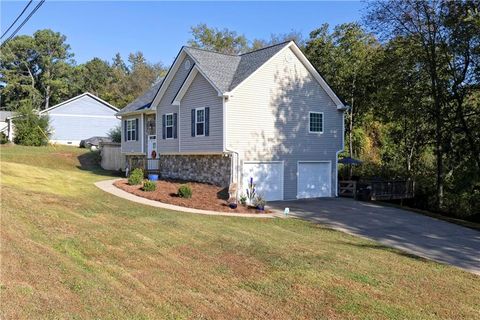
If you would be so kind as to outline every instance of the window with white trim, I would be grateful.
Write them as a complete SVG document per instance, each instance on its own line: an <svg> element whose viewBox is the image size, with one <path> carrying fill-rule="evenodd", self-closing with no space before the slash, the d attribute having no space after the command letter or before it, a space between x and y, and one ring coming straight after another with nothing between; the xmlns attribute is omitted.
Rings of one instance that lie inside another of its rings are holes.
<svg viewBox="0 0 480 320"><path fill-rule="evenodd" d="M205 108L197 108L195 112L196 113L195 122L195 130L196 128L195 135L198 136L204 136L205 134Z"/></svg>
<svg viewBox="0 0 480 320"><path fill-rule="evenodd" d="M126 141L135 141L137 136L136 119L130 119L126 120Z"/></svg>
<svg viewBox="0 0 480 320"><path fill-rule="evenodd" d="M321 112L309 112L309 133L323 133L323 113Z"/></svg>
<svg viewBox="0 0 480 320"><path fill-rule="evenodd" d="M166 134L166 139L173 139L173 134L174 126L173 115L171 112L170 114L166 114L165 120Z"/></svg>

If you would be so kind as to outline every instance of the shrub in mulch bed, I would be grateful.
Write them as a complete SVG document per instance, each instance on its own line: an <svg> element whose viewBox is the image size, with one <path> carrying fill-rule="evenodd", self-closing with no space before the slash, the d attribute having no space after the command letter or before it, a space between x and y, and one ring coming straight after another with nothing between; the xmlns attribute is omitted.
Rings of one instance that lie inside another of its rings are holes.
<svg viewBox="0 0 480 320"><path fill-rule="evenodd" d="M192 191L190 187L188 185L184 184L180 186L177 193L179 197L183 198L187 198L187 199L192 197Z"/></svg>
<svg viewBox="0 0 480 320"><path fill-rule="evenodd" d="M142 190L145 191L149 192L157 190L156 189L156 185L155 181L146 180L143 184L143 186Z"/></svg>
<svg viewBox="0 0 480 320"><path fill-rule="evenodd" d="M144 178L144 173L142 169L138 168L135 168L131 173L128 179L128 184L133 185L140 185L142 182Z"/></svg>
<svg viewBox="0 0 480 320"><path fill-rule="evenodd" d="M178 180L162 180L156 181L156 189L155 191L146 191L142 190L142 185L129 185L126 178L115 182L115 186L130 193L149 199L180 206L198 209L224 212L239 213L270 213L268 210L261 212L255 209L244 206L239 203L236 209L231 209L228 205L227 201L228 194L224 188L204 183L180 181ZM180 197L178 192L181 185L187 185L191 190L191 198L184 198Z"/></svg>

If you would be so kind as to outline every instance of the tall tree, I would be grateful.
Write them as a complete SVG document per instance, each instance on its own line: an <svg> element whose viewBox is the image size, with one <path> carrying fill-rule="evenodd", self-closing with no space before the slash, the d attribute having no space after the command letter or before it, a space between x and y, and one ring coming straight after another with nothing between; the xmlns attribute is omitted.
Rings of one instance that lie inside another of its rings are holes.
<svg viewBox="0 0 480 320"><path fill-rule="evenodd" d="M47 29L35 32L33 36L35 45L34 49L36 54L36 62L38 66L38 88L42 94L44 102L43 109L47 109L51 106L51 102L57 103L68 95L68 90L67 81L70 69L69 60L73 55L70 51L70 47L66 42L66 36L54 31Z"/></svg>
<svg viewBox="0 0 480 320"><path fill-rule="evenodd" d="M466 80L475 78L468 75L475 73L473 54L478 51L478 40L480 36L475 18L470 13L480 6L479 1L458 1L454 2L438 0L424 1L415 1L411 0L395 1L391 0L371 3L367 21L380 35L386 39L401 37L412 39L419 47L417 64L422 69L429 75L429 90L428 94L431 100L428 114L435 125L436 181L436 203L437 209L443 209L445 174L445 155L451 150L452 136L452 119L465 120L462 107L465 95L463 89L472 88L473 82ZM470 127L463 125L462 129L469 141ZM474 153L478 153L478 148L474 148L475 141L470 139L471 148ZM455 99L457 107L452 110L452 103Z"/></svg>
<svg viewBox="0 0 480 320"><path fill-rule="evenodd" d="M188 41L188 45L198 48L229 54L237 54L246 52L248 49L248 41L244 35L240 35L236 32L225 28L222 30L210 27L205 24L200 24L195 26L191 27L191 33L193 38Z"/></svg>
<svg viewBox="0 0 480 320"><path fill-rule="evenodd" d="M98 58L94 58L84 64L80 65L75 68L75 75L76 79L75 84L78 89L79 93L85 92L87 91L92 93L105 99L108 94L109 90L112 80L112 73L113 71L108 62L102 60Z"/></svg>
<svg viewBox="0 0 480 320"><path fill-rule="evenodd" d="M37 107L40 103L41 98L38 88L37 80L38 66L36 62L37 56L35 49L34 38L27 36L19 36L14 38L3 46L0 51L0 80L1 92L0 107L15 110L19 108L21 104L30 101Z"/></svg>
<svg viewBox="0 0 480 320"><path fill-rule="evenodd" d="M262 39L254 39L250 47L251 50L255 50L288 41L295 41L298 46L302 49L305 47L306 42L301 32L292 30L292 31L288 33L272 34L268 40Z"/></svg>
<svg viewBox="0 0 480 320"><path fill-rule="evenodd" d="M349 154L354 157L353 135L355 116L366 112L371 105L376 79L374 75L374 64L381 51L380 47L374 36L364 31L358 23L348 23L336 26L330 34L328 24L324 24L318 29L311 32L305 50L307 56L314 65L350 107L348 116Z"/></svg>

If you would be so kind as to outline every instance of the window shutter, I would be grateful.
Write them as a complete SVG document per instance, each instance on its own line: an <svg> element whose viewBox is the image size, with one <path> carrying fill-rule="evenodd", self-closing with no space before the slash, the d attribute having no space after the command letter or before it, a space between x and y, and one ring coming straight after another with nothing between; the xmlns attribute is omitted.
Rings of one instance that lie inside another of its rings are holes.
<svg viewBox="0 0 480 320"><path fill-rule="evenodd" d="M205 126L204 133L205 131L205 136L209 136L209 107L206 107L205 110Z"/></svg>
<svg viewBox="0 0 480 320"><path fill-rule="evenodd" d="M166 115L164 115L166 114L162 115L162 139L166 139Z"/></svg>
<svg viewBox="0 0 480 320"><path fill-rule="evenodd" d="M174 113L173 116L173 136L176 140L177 136L177 113Z"/></svg>
<svg viewBox="0 0 480 320"><path fill-rule="evenodd" d="M191 112L191 136L194 137L195 137L195 119L196 113L195 115L196 109L192 109Z"/></svg>
<svg viewBox="0 0 480 320"><path fill-rule="evenodd" d="M139 139L139 125L138 127L139 121L137 117L135 120L135 140L138 141Z"/></svg>
<svg viewBox="0 0 480 320"><path fill-rule="evenodd" d="M127 120L124 120L124 141L127 141Z"/></svg>

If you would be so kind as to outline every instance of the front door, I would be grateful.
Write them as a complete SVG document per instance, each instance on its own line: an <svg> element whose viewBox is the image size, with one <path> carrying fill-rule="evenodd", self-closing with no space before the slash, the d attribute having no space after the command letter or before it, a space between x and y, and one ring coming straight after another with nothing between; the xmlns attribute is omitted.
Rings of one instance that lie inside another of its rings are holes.
<svg viewBox="0 0 480 320"><path fill-rule="evenodd" d="M149 135L147 141L148 141L147 148L147 169L150 170L158 170L159 168L159 162L158 158L157 149L156 135Z"/></svg>

